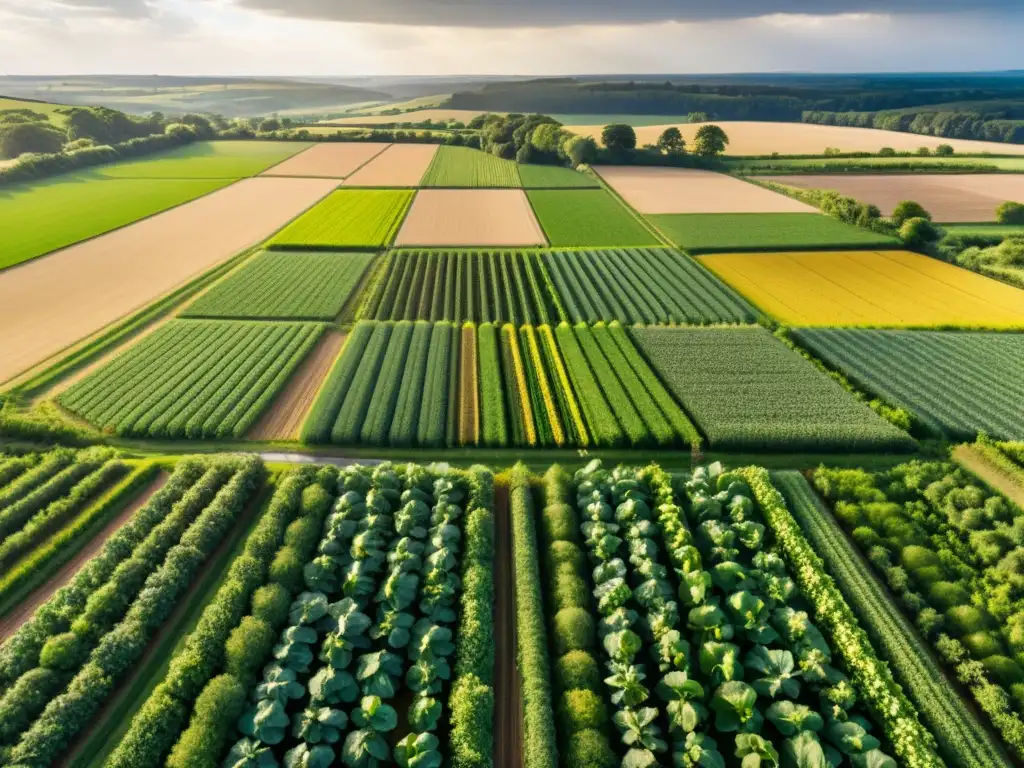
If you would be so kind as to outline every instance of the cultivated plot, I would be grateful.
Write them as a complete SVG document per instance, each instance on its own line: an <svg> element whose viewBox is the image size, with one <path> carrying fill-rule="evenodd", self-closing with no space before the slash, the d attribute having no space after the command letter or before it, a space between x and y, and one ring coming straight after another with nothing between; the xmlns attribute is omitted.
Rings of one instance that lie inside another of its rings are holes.
<svg viewBox="0 0 1024 768"><path fill-rule="evenodd" d="M264 175L339 178L345 178L388 148L391 144L375 142L326 142L313 145L308 149L265 171Z"/></svg>
<svg viewBox="0 0 1024 768"><path fill-rule="evenodd" d="M668 387L707 438L712 449L740 449L860 451L885 450L913 447L913 440L887 422L763 328L703 328L681 329L636 328L631 332L638 345Z"/></svg>
<svg viewBox="0 0 1024 768"><path fill-rule="evenodd" d="M515 161L503 159L474 148L444 145L440 147L422 181L423 187L454 187L491 188L522 187L518 165Z"/></svg>
<svg viewBox="0 0 1024 768"><path fill-rule="evenodd" d="M415 192L401 190L338 190L280 232L271 242L270 246L296 249L313 248L379 247L390 243L403 219Z"/></svg>
<svg viewBox="0 0 1024 768"><path fill-rule="evenodd" d="M792 325L906 326L1024 327L1024 291L952 265L918 254L902 251L826 252L708 255L699 260L764 311Z"/></svg>
<svg viewBox="0 0 1024 768"><path fill-rule="evenodd" d="M1024 146L997 142L952 139L876 129L797 123L747 121L712 121L726 131L730 141L726 151L727 155L795 155L822 154L826 148L837 148L844 152L877 152L885 146L900 151L913 151L921 147L935 148L941 144L950 144L959 154L988 152L997 155L1024 155ZM636 128L638 146L656 142L658 137L673 124L661 124ZM598 125L566 125L566 129L600 141L604 124ZM692 146L699 124L678 123L674 125L679 129L688 145Z"/></svg>
<svg viewBox="0 0 1024 768"><path fill-rule="evenodd" d="M176 320L166 325L60 395L61 404L97 426L121 436L164 438L242 437L252 427L326 328L316 323L273 323L201 320Z"/></svg>
<svg viewBox="0 0 1024 768"><path fill-rule="evenodd" d="M0 382L8 379L164 295L262 239L330 192L335 183L323 179L245 179L215 194L31 263L0 273Z"/></svg>
<svg viewBox="0 0 1024 768"><path fill-rule="evenodd" d="M817 212L815 208L786 196L725 174L696 169L629 166L601 166L595 168L605 181L635 209L644 214L747 213Z"/></svg>
<svg viewBox="0 0 1024 768"><path fill-rule="evenodd" d="M879 207L888 216L899 202L907 200L917 201L929 211L936 222L980 222L995 221L996 208L1006 201L1024 200L1024 175L1008 174L955 174L903 175L805 174L807 175L763 177L768 181L800 188L835 190L842 194Z"/></svg>
<svg viewBox="0 0 1024 768"><path fill-rule="evenodd" d="M188 317L332 320L339 314L373 258L374 254L314 252L275 252L267 251L256 256L243 267L202 295L181 314Z"/></svg>
<svg viewBox="0 0 1024 768"><path fill-rule="evenodd" d="M796 340L829 366L840 371L860 386L891 404L907 408L932 434L954 440L972 440L980 430L999 439L1024 439L1024 335L1012 333L800 329L794 332Z"/></svg>
<svg viewBox="0 0 1024 768"><path fill-rule="evenodd" d="M900 243L898 239L846 224L834 218L817 213L768 213L735 214L719 213L715 214L667 214L648 216L649 221L676 245L692 253L706 253L739 251L846 249L899 247Z"/></svg>
<svg viewBox="0 0 1024 768"><path fill-rule="evenodd" d="M362 187L417 187L439 148L435 145L409 144L395 144L377 156L345 180L343 186Z"/></svg>
<svg viewBox="0 0 1024 768"><path fill-rule="evenodd" d="M396 239L397 246L520 246L541 245L545 243L544 235L522 190L433 190L419 191L409 214Z"/></svg>
<svg viewBox="0 0 1024 768"><path fill-rule="evenodd" d="M530 202L552 246L569 247L636 247L660 245L656 237L648 231L638 219L604 189L594 190L530 190L528 194Z"/></svg>
<svg viewBox="0 0 1024 768"><path fill-rule="evenodd" d="M435 109L420 109L398 114L377 114L335 118L321 122L332 124L349 125L383 125L403 123L418 123L430 120L436 123L453 120L465 123L480 115L489 113L476 110L444 109L437 108Z"/></svg>
<svg viewBox="0 0 1024 768"><path fill-rule="evenodd" d="M563 188L596 188L600 186L598 181L590 175L578 172L572 169L558 166L529 164L521 164L518 169L522 182L522 186L528 189Z"/></svg>
<svg viewBox="0 0 1024 768"><path fill-rule="evenodd" d="M120 162L96 168L93 173L103 178L176 179L223 178L235 179L256 175L308 148L311 144L303 142L277 141L229 141L199 142L145 157Z"/></svg>

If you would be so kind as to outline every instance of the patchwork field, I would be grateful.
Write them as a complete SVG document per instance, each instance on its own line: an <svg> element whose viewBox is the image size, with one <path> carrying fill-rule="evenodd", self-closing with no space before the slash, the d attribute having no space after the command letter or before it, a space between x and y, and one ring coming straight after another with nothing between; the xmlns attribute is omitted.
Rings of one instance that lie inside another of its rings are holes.
<svg viewBox="0 0 1024 768"><path fill-rule="evenodd" d="M924 255L901 251L863 251L859 252L836 252L725 254L702 256L699 260L762 310L791 325L907 326L943 326L1024 328L1024 291Z"/></svg>
<svg viewBox="0 0 1024 768"><path fill-rule="evenodd" d="M185 317L260 319L332 320L339 314L373 259L374 254L279 252L266 251L259 254L238 271L218 283L182 312Z"/></svg>
<svg viewBox="0 0 1024 768"><path fill-rule="evenodd" d="M1005 238L1016 236L1024 236L1024 225L974 224L954 224L943 226L943 230L950 234L967 237L978 237L991 238L995 243Z"/></svg>
<svg viewBox="0 0 1024 768"><path fill-rule="evenodd" d="M573 169L556 166L528 164L523 164L518 167L523 187L527 189L562 188L595 188L601 185L591 176L578 172Z"/></svg>
<svg viewBox="0 0 1024 768"><path fill-rule="evenodd" d="M845 452L911 449L914 443L906 434L889 424L798 354L762 328L717 329L713 328L674 329L635 328L631 333L641 351L714 448L724 450L816 450Z"/></svg>
<svg viewBox="0 0 1024 768"><path fill-rule="evenodd" d="M0 269L9 267L124 226L208 194L232 183L226 179L135 179L105 180L89 172L0 189L0 229L4 234L0 247Z"/></svg>
<svg viewBox="0 0 1024 768"><path fill-rule="evenodd" d="M522 187L518 165L515 161L502 159L491 154L472 148L446 145L439 147L420 185L424 187L514 188Z"/></svg>
<svg viewBox="0 0 1024 768"><path fill-rule="evenodd" d="M0 273L0 381L4 381L164 295L262 239L330 192L335 183L323 179L245 179L215 194L55 254Z"/></svg>
<svg viewBox="0 0 1024 768"><path fill-rule="evenodd" d="M713 121L725 130L730 140L726 155L799 155L822 154L826 148L837 148L843 152L877 152L885 146L900 151L913 151L923 146L933 149L942 144L949 144L959 153L980 153L987 152L997 155L1024 155L1024 145L944 138L885 130L800 123L741 121ZM655 142L670 124L662 124L636 128L638 146ZM567 129L584 136L590 136L600 142L601 133L605 124L599 125L566 125ZM675 124L688 144L692 145L700 124L681 123Z"/></svg>
<svg viewBox="0 0 1024 768"><path fill-rule="evenodd" d="M847 174L819 175L808 174L793 176L769 176L764 180L806 189L830 189L879 207L885 215L889 215L898 203L905 200L913 200L924 206L936 222L967 223L995 221L996 207L1009 200L1024 200L1024 175L1006 174L862 175Z"/></svg>
<svg viewBox="0 0 1024 768"><path fill-rule="evenodd" d="M454 120L467 123L475 117L487 113L474 110L444 109L421 109L398 114L365 115L330 119L322 122L333 124L346 125L375 125L395 123L423 122L430 120L437 122L446 122L450 120Z"/></svg>
<svg viewBox="0 0 1024 768"><path fill-rule="evenodd" d="M953 172L966 168L976 170L979 165L995 171L1015 173L1024 172L1024 156L1008 157L989 155L938 156L934 155L922 156L916 154L912 156L879 156L851 158L818 156L814 157L774 158L727 158L725 162L730 169L751 173L784 174L794 172L828 172L829 166L835 166L837 172L842 172L844 166L870 167L880 172L900 173L899 166L910 163L917 167L921 166Z"/></svg>
<svg viewBox="0 0 1024 768"><path fill-rule="evenodd" d="M438 151L437 145L394 144L353 174L344 182L344 186L367 187L417 187Z"/></svg>
<svg viewBox="0 0 1024 768"><path fill-rule="evenodd" d="M97 426L121 436L164 438L242 437L252 427L323 332L325 326L311 323L262 323L229 321L175 320L138 343L97 372L90 375L60 395L60 404Z"/></svg>
<svg viewBox="0 0 1024 768"><path fill-rule="evenodd" d="M905 408L933 435L952 440L972 440L982 431L995 438L1017 440L1024 438L1024 362L1024 334L1001 333L799 329L793 333L797 341L830 367L840 371L864 390L880 397L888 403Z"/></svg>
<svg viewBox="0 0 1024 768"><path fill-rule="evenodd" d="M419 192L395 242L399 246L520 246L543 245L546 241L525 194L520 190L451 190L429 189Z"/></svg>
<svg viewBox="0 0 1024 768"><path fill-rule="evenodd" d="M716 213L712 214L667 214L647 216L648 220L677 246L692 253L708 253L737 251L846 249L900 247L900 240L849 225L819 213L761 213L739 214Z"/></svg>
<svg viewBox="0 0 1024 768"><path fill-rule="evenodd" d="M624 207L606 190L528 190L529 201L551 245L567 247L637 247L662 245L630 211Z"/></svg>
<svg viewBox="0 0 1024 768"><path fill-rule="evenodd" d="M597 166L596 170L608 184L634 208L642 214L747 213L817 212L815 208L786 196L725 174L696 169L625 166Z"/></svg>
<svg viewBox="0 0 1024 768"><path fill-rule="evenodd" d="M90 172L101 178L172 179L237 179L256 175L310 147L310 143L278 141L226 140L222 141L198 142L157 154L98 167Z"/></svg>
<svg viewBox="0 0 1024 768"><path fill-rule="evenodd" d="M374 142L326 142L313 145L304 151L265 171L263 175L338 178L345 178L388 148L391 144Z"/></svg>
<svg viewBox="0 0 1024 768"><path fill-rule="evenodd" d="M387 245L393 240L413 198L414 191L392 190L353 190L336 190L320 203L283 229L270 243L271 247L304 248L321 248L378 247Z"/></svg>
<svg viewBox="0 0 1024 768"><path fill-rule="evenodd" d="M734 292L689 258L668 249L652 248L648 249L630 249L547 252L541 255L542 264L565 318L575 323L619 320L624 323L659 323L686 324L755 322L758 313Z"/></svg>

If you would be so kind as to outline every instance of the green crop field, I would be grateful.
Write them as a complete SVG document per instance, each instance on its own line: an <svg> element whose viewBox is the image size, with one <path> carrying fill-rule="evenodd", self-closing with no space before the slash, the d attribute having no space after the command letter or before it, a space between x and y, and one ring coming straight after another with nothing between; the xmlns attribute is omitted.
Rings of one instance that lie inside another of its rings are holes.
<svg viewBox="0 0 1024 768"><path fill-rule="evenodd" d="M311 146L303 142L226 140L210 142L198 142L153 155L99 167L94 172L102 178L174 179L237 179L258 174Z"/></svg>
<svg viewBox="0 0 1024 768"><path fill-rule="evenodd" d="M520 176L519 166L514 161L502 159L476 149L444 145L439 148L421 182L422 187L497 188L517 188L523 186Z"/></svg>
<svg viewBox="0 0 1024 768"><path fill-rule="evenodd" d="M217 284L183 312L181 316L192 317L313 320L333 320L339 314L373 259L374 254L313 252L268 252L259 254L238 271Z"/></svg>
<svg viewBox="0 0 1024 768"><path fill-rule="evenodd" d="M56 110L66 108L66 105L0 97L0 112L11 110L21 110L26 109L37 113L46 115L50 123L57 126L63 126L66 120L64 115L58 114Z"/></svg>
<svg viewBox="0 0 1024 768"><path fill-rule="evenodd" d="M373 247L385 246L393 240L412 201L415 192L408 190L361 190L347 189L334 192L284 229L271 240L271 245L300 249L304 247L319 248Z"/></svg>
<svg viewBox="0 0 1024 768"><path fill-rule="evenodd" d="M994 242L1013 236L1024 236L1024 225L975 224L947 224L940 227L948 234L966 237L980 237L989 239Z"/></svg>
<svg viewBox="0 0 1024 768"><path fill-rule="evenodd" d="M1024 357L1024 334L1006 333L860 330L856 329L800 329L794 334L797 341L829 366L840 371L857 384L890 404L906 408L932 434L954 440L972 439L981 431L1000 439L1021 439L1024 435L1024 377L1021 370Z"/></svg>
<svg viewBox="0 0 1024 768"><path fill-rule="evenodd" d="M538 219L553 247L631 247L660 245L657 239L625 208L606 190L531 190L527 193Z"/></svg>
<svg viewBox="0 0 1024 768"><path fill-rule="evenodd" d="M165 438L242 437L250 429L319 337L326 326L314 323L272 323L198 320L175 320L159 329L59 396L63 406L99 427L122 436Z"/></svg>
<svg viewBox="0 0 1024 768"><path fill-rule="evenodd" d="M659 214L646 217L666 236L679 247L692 253L737 252L745 251L897 248L901 246L900 240L846 224L828 216L812 213L752 213L748 214Z"/></svg>
<svg viewBox="0 0 1024 768"><path fill-rule="evenodd" d="M591 176L571 169L557 166L528 164L521 164L519 168L519 173L522 180L522 186L528 189L561 188L596 188L600 186L599 182Z"/></svg>
<svg viewBox="0 0 1024 768"><path fill-rule="evenodd" d="M714 328L674 329L637 328L632 331L636 343L669 388L707 438L711 447L726 450L771 449L775 450L878 451L908 449L915 445L910 437L887 422L763 328L718 329Z"/></svg>
<svg viewBox="0 0 1024 768"><path fill-rule="evenodd" d="M619 320L624 323L686 324L754 322L759 315L747 302L708 271L686 256L666 248L632 249L545 252L541 257L546 273L564 311L563 317L575 323Z"/></svg>
<svg viewBox="0 0 1024 768"><path fill-rule="evenodd" d="M227 186L232 181L221 179L135 179L103 180L91 171L0 189L0 270L75 243L107 232Z"/></svg>

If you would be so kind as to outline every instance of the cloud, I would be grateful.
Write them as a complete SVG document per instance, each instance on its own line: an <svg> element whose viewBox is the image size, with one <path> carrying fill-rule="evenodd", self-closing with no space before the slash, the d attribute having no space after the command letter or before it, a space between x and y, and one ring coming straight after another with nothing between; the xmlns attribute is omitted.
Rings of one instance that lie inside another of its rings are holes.
<svg viewBox="0 0 1024 768"><path fill-rule="evenodd" d="M242 7L277 15L305 19L397 25L514 28L646 23L672 21L687 22L743 19L774 14L836 15L853 13L928 14L968 11L976 12L1017 10L1019 0L515 0L333 0L235 0Z"/></svg>
<svg viewBox="0 0 1024 768"><path fill-rule="evenodd" d="M69 12L77 12L100 17L106 17L126 19L141 19L153 17L153 9L149 0L59 0L51 3L55 10Z"/></svg>

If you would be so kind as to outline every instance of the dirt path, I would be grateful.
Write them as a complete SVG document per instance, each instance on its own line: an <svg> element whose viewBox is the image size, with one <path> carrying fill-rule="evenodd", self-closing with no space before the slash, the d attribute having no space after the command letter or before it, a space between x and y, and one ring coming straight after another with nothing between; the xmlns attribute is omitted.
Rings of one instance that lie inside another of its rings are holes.
<svg viewBox="0 0 1024 768"><path fill-rule="evenodd" d="M92 539L45 583L26 597L17 608L0 619L0 642L18 630L23 623L31 617L39 606L47 600L60 588L69 582L79 569L100 550L110 536L137 511L148 502L151 496L164 485L170 475L165 471L160 471L148 485L144 487L135 500L91 538Z"/></svg>
<svg viewBox="0 0 1024 768"><path fill-rule="evenodd" d="M992 466L984 456L978 453L969 445L960 445L953 450L952 455L955 460L990 486L1010 499L1024 510L1024 490L1011 482L996 468Z"/></svg>
<svg viewBox="0 0 1024 768"><path fill-rule="evenodd" d="M522 703L519 672L516 660L517 635L516 631L515 578L512 555L512 532L510 523L508 486L496 483L495 490L495 660L495 725L494 768L523 768L523 734Z"/></svg>
<svg viewBox="0 0 1024 768"><path fill-rule="evenodd" d="M302 425L322 384L344 344L347 333L332 330L326 332L289 381L287 385L247 436L254 440L288 440L297 439Z"/></svg>

